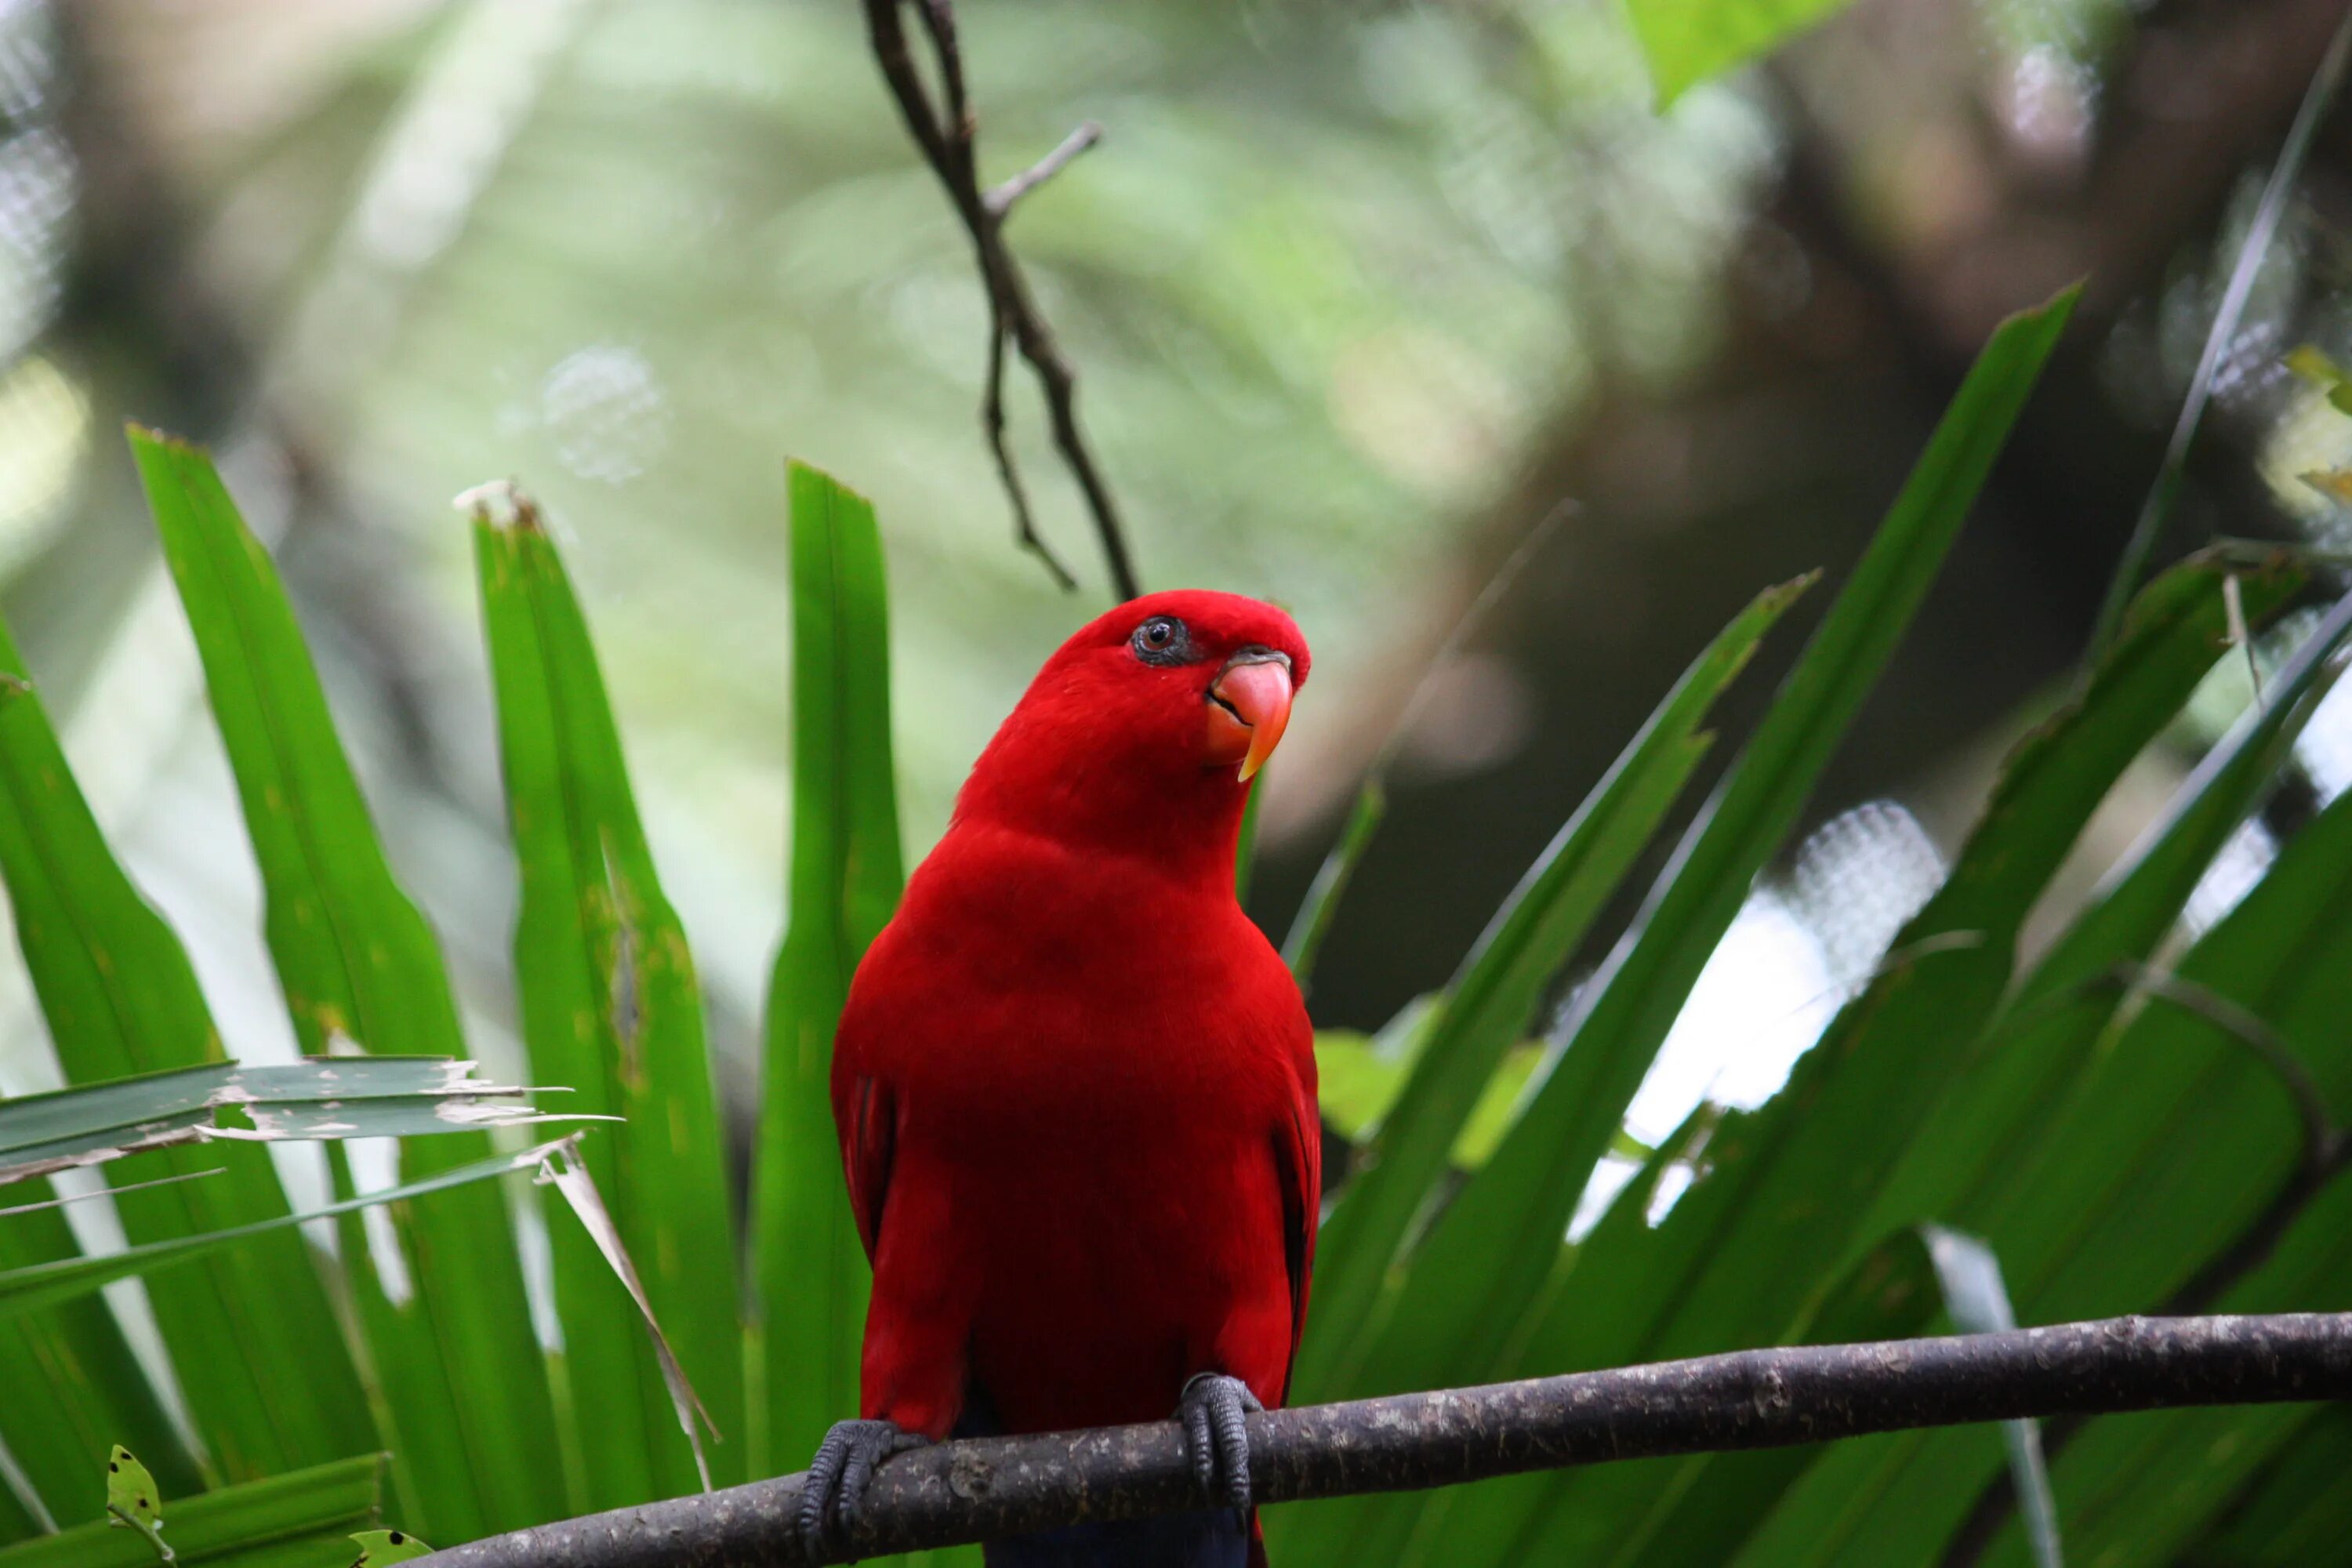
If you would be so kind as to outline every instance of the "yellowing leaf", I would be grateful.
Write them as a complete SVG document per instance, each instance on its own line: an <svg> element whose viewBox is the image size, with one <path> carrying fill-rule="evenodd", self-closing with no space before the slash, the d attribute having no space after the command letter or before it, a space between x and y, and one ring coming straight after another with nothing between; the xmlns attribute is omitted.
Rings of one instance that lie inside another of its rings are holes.
<svg viewBox="0 0 2352 1568"><path fill-rule="evenodd" d="M2289 370L2304 379L2324 388L2331 389L2343 385L2351 377L2324 351L2312 344L2304 344L2293 350L2285 356L2284 363Z"/></svg>
<svg viewBox="0 0 2352 1568"><path fill-rule="evenodd" d="M2339 504L2352 505L2352 468L2338 468L2307 471L2300 476L2302 481L2322 495Z"/></svg>
<svg viewBox="0 0 2352 1568"><path fill-rule="evenodd" d="M2329 403L2340 412L2352 416L2352 374L2324 351L2312 344L2304 344L2290 352L2285 357L2284 363L2296 375L2326 390Z"/></svg>

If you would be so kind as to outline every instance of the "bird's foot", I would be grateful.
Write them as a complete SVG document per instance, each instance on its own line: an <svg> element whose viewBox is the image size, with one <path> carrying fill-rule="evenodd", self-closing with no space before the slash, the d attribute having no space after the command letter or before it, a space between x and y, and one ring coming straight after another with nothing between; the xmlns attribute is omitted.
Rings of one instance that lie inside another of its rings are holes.
<svg viewBox="0 0 2352 1568"><path fill-rule="evenodd" d="M1178 1415L1184 1429L1187 1456L1203 1491L1216 1505L1245 1510L1251 1505L1250 1450L1244 1415L1265 1410L1260 1401L1240 1379L1216 1373L1201 1373L1187 1382L1181 1394Z"/></svg>
<svg viewBox="0 0 2352 1568"><path fill-rule="evenodd" d="M866 1492L879 1464L900 1453L928 1445L929 1439L886 1420L861 1419L841 1421L832 1427L811 1463L800 1494L798 1527L807 1558L814 1562L843 1545L858 1521Z"/></svg>

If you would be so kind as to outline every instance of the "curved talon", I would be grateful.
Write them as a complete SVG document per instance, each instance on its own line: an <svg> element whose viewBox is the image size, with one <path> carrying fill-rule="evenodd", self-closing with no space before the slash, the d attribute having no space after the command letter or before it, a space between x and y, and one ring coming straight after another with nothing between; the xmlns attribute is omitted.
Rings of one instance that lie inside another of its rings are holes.
<svg viewBox="0 0 2352 1568"><path fill-rule="evenodd" d="M877 1467L897 1454L929 1444L929 1439L886 1420L845 1420L833 1426L811 1462L800 1494L797 1523L806 1558L820 1561L844 1544L859 1520L865 1495Z"/></svg>
<svg viewBox="0 0 2352 1568"><path fill-rule="evenodd" d="M1178 1414L1184 1428L1188 1458L1204 1493L1217 1505L1247 1510L1252 1496L1245 1414L1263 1413L1264 1405L1241 1380L1217 1373L1202 1373L1190 1379L1181 1392Z"/></svg>

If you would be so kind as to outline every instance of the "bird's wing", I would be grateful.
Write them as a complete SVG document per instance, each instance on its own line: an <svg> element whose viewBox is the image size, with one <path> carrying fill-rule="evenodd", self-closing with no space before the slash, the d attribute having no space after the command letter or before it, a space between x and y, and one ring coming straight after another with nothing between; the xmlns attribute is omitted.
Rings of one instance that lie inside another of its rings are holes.
<svg viewBox="0 0 2352 1568"><path fill-rule="evenodd" d="M1304 1081L1297 1086L1286 1121L1274 1137L1274 1154L1282 1205L1283 1239L1292 1311L1290 1358L1286 1364L1282 1398L1287 1401L1290 1367L1294 1366L1307 1310L1320 1200L1321 1136L1310 1045L1307 1057Z"/></svg>
<svg viewBox="0 0 2352 1568"><path fill-rule="evenodd" d="M846 1092L836 1099L835 1110L848 1193L856 1226L869 1260L876 1256L895 1151L897 1129L897 1096L887 1081L875 1076L851 1076L844 1086Z"/></svg>

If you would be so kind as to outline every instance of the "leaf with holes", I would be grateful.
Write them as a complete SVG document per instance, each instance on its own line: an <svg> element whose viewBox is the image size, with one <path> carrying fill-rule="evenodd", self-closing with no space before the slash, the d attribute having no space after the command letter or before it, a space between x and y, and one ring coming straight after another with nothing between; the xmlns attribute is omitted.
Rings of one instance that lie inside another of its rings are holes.
<svg viewBox="0 0 2352 1568"><path fill-rule="evenodd" d="M351 1568L387 1568L429 1555L433 1549L413 1535L395 1530L380 1530L356 1533L350 1538L361 1550Z"/></svg>

